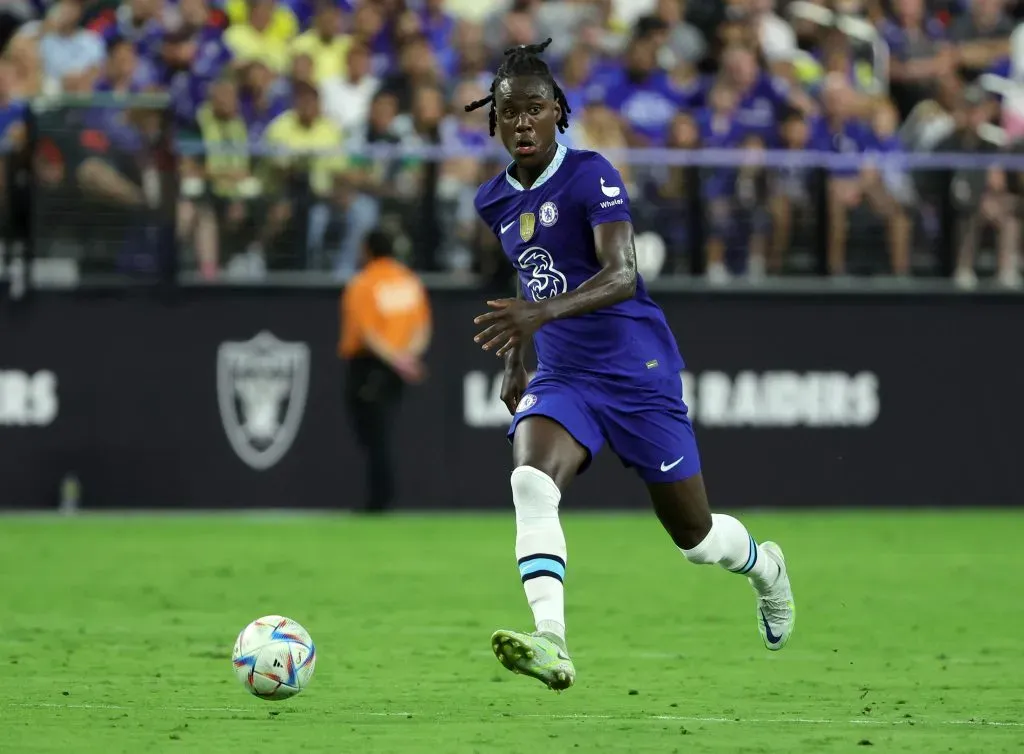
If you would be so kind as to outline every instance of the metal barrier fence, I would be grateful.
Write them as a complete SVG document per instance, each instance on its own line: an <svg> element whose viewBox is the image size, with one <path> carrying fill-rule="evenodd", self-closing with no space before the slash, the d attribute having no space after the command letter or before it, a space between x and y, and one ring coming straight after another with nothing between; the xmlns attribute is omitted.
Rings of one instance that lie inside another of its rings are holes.
<svg viewBox="0 0 1024 754"><path fill-rule="evenodd" d="M177 254L174 232L178 179L165 95L124 98L91 96L79 98L39 99L32 104L30 138L31 159L30 200L27 216L34 276L38 283L65 284L70 281L114 282L171 280L176 274Z"/></svg>
<svg viewBox="0 0 1024 754"><path fill-rule="evenodd" d="M1015 270L1020 221L1024 207L1024 157L1006 152L941 154L849 154L806 151L636 149L604 152L622 173L630 198L641 268L648 279L708 274L714 280L845 273L947 277L957 268L979 263L982 270ZM241 157L251 164L246 191L229 199L210 195L210 181L191 180L181 202L196 222L183 264L185 270L207 262L205 280L215 279L218 268L263 279L276 271L306 272L343 280L356 267L358 239L367 228L381 223L403 240L408 260L424 271L494 275L506 268L497 242L476 220L471 201L478 185L504 168L508 159L492 150L456 150L446 147L387 147L351 153L333 192L319 195L310 189L307 176L319 160L333 160L337 153L284 153L263 147L210 152L203 144L178 144L189 160L211 155ZM265 181L267 164L298 166L290 181ZM288 218L287 228L278 220L276 207ZM200 235L203 222L217 231Z"/></svg>
<svg viewBox="0 0 1024 754"><path fill-rule="evenodd" d="M163 97L98 98L38 101L32 109L31 168L20 167L26 188L17 210L6 214L31 240L32 280L41 286L86 282L297 282L335 285L356 269L360 239L370 227L383 226L398 236L400 253L418 269L464 280L507 279L509 270L496 240L477 221L472 202L477 186L504 167L508 159L497 151L417 143L324 152L286 151L259 144L173 140ZM648 280L686 281L705 274L711 282L840 274L885 276L893 273L937 281L972 268L1010 283L1019 282L1020 225L1024 203L1024 155L978 141L973 153L890 152L777 150L759 148L606 150L604 154L619 168L631 198L640 267Z"/></svg>
<svg viewBox="0 0 1024 754"><path fill-rule="evenodd" d="M21 284L28 229L26 217L30 194L28 150L26 145L0 141L0 289L8 287L12 295L17 296L24 290Z"/></svg>

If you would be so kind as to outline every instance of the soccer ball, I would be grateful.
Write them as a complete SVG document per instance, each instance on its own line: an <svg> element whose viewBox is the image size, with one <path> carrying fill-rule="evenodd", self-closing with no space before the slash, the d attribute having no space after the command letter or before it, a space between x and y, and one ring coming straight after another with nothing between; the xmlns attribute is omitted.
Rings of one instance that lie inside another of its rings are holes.
<svg viewBox="0 0 1024 754"><path fill-rule="evenodd" d="M316 657L314 644L309 634L298 622L285 617L272 615L259 618L246 626L238 636L234 646L232 661L236 675L245 688L254 695L267 700L280 700L289 698L301 692L310 682L314 673Z"/></svg>

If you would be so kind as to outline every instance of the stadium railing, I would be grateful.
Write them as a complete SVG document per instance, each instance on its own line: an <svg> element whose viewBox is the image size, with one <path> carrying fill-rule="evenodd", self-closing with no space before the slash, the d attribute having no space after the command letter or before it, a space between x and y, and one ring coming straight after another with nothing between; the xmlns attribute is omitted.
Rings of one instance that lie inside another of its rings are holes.
<svg viewBox="0 0 1024 754"><path fill-rule="evenodd" d="M13 236L14 232L12 199L10 191L10 182L9 178L13 168L13 148L0 141L0 244L2 244L3 252L0 256L0 263L6 263L6 250L13 242Z"/></svg>
<svg viewBox="0 0 1024 754"><path fill-rule="evenodd" d="M28 150L22 145L15 145L7 140L0 140L0 290L7 290L15 298L25 289L22 285L27 232L25 213L28 203L29 188L28 177Z"/></svg>
<svg viewBox="0 0 1024 754"><path fill-rule="evenodd" d="M28 251L35 285L57 287L96 284L283 284L337 286L357 265L359 236L370 227L380 225L397 235L401 253L438 285L471 286L507 276L508 269L494 240L476 220L471 200L478 184L505 166L507 158L497 150L403 145L325 153L275 150L256 144L233 149L174 139L165 97L45 99L32 107ZM1005 148L989 153L831 153L793 150L695 149L602 150L625 176L637 232L638 259L645 277L667 287L705 286L709 255L721 256L735 286L757 280L763 289L837 287L827 276L830 249L842 244L849 278L842 277L843 287L889 287L892 207L908 222L911 280L900 280L897 289L947 287L967 228L977 235L979 269L995 268L1001 220L988 211L987 169L998 166L1008 178L999 204L1005 215L1019 221L1024 190L1024 156ZM838 210L837 183L871 174L875 205ZM846 242L834 228L839 216L847 218ZM759 271L763 260L767 277L745 274ZM320 185L311 185L310 175L321 175Z"/></svg>

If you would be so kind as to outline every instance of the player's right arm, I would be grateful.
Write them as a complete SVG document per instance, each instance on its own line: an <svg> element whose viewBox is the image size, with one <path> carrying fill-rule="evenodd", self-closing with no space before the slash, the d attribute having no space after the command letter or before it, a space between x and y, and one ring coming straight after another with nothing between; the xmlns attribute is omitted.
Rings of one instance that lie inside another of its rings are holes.
<svg viewBox="0 0 1024 754"><path fill-rule="evenodd" d="M513 337L506 341L498 356L503 358L504 368L501 392L501 399L511 414L514 414L517 406L526 389L528 377L524 362L524 351L528 338ZM501 238L498 228L500 221L493 213L487 200L491 184L484 184L477 193L474 199L474 206L481 220L495 236L500 248ZM517 301L524 301L524 297L521 278L517 275L516 280Z"/></svg>
<svg viewBox="0 0 1024 754"><path fill-rule="evenodd" d="M526 389L528 382L528 377L523 358L524 343L516 338L513 343L511 340L504 354L504 360L505 366L501 391L501 398L511 414L514 414L517 406ZM517 299L523 299L523 295L521 279L517 276Z"/></svg>
<svg viewBox="0 0 1024 754"><path fill-rule="evenodd" d="M523 359L523 345L519 338L513 338L508 343L504 352L506 371L511 366L522 365ZM520 300L524 299L521 280L517 274L516 279L516 289L517 293L516 298Z"/></svg>

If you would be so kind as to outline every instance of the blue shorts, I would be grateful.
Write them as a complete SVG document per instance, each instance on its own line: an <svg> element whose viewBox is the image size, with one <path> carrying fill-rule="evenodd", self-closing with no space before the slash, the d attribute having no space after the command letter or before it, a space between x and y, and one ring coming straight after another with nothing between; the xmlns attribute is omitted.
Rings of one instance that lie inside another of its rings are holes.
<svg viewBox="0 0 1024 754"><path fill-rule="evenodd" d="M581 469L581 474L606 442L626 467L634 467L646 483L664 483L680 481L700 472L700 461L694 432L682 394L681 376L676 372L646 375L641 379L583 377L539 372L530 383L521 399L507 436L512 439L519 422L531 416L543 416L560 423L589 454Z"/></svg>

